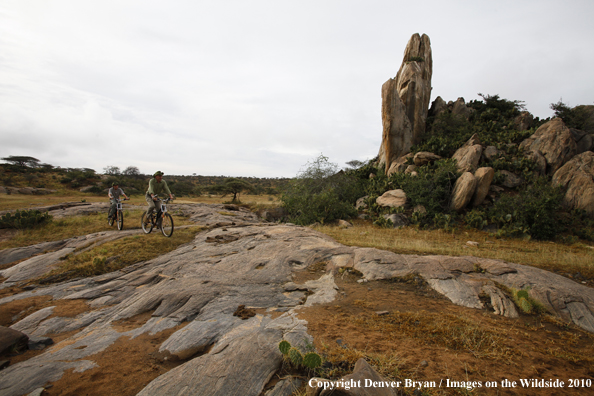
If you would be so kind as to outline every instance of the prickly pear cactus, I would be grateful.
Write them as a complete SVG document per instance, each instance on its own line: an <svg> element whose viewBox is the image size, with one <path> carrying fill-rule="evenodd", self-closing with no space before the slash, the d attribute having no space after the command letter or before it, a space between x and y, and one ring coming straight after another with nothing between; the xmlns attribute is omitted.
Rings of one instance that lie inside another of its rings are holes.
<svg viewBox="0 0 594 396"><path fill-rule="evenodd" d="M309 352L304 356L303 361L303 365L311 369L314 369L320 366L321 366L322 362L321 358L317 353L313 352Z"/></svg>
<svg viewBox="0 0 594 396"><path fill-rule="evenodd" d="M527 291L525 290L519 290L516 294L518 299L523 299L521 298L528 299L529 296Z"/></svg>
<svg viewBox="0 0 594 396"><path fill-rule="evenodd" d="M291 349L291 344L287 341L284 340L279 343L279 348L280 352L284 355L286 355L288 354L290 349Z"/></svg>
<svg viewBox="0 0 594 396"><path fill-rule="evenodd" d="M519 299L519 305L523 312L526 313L530 313L532 310L532 305L526 298L522 297L520 298Z"/></svg>
<svg viewBox="0 0 594 396"><path fill-rule="evenodd" d="M290 359L294 366L298 367L298 366L302 365L303 361L303 357L301 353L298 349L294 348L290 348L288 355L289 359Z"/></svg>

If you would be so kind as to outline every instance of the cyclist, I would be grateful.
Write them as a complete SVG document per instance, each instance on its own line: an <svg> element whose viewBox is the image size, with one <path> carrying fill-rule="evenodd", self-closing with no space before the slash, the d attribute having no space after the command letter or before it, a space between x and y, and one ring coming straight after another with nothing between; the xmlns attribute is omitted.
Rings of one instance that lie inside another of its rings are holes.
<svg viewBox="0 0 594 396"><path fill-rule="evenodd" d="M145 198L148 204L148 209L146 213L146 218L147 222L156 206L157 209L157 214L159 214L161 205L160 199L156 198L156 195L161 194L164 192L169 195L170 199L174 199L172 194L167 185L166 181L162 179L164 172L158 171L152 176L154 176L149 182L148 189L146 193Z"/></svg>
<svg viewBox="0 0 594 396"><path fill-rule="evenodd" d="M111 206L108 215L108 220L115 215L117 208L117 201L122 195L125 199L129 199L121 188L119 188L119 184L117 181L112 183L112 187L108 190L108 196L110 199Z"/></svg>

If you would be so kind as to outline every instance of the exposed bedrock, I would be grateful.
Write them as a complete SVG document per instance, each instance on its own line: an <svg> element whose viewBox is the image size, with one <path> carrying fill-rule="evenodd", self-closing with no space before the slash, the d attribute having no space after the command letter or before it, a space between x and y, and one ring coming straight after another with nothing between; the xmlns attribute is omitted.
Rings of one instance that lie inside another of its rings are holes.
<svg viewBox="0 0 594 396"><path fill-rule="evenodd" d="M354 267L369 281L399 277L415 274L425 279L430 286L457 304L473 308L487 308L483 301L488 298L495 313L509 317L518 316L514 303L499 285L525 290L554 314L589 331L594 332L594 293L592 289L555 274L531 267L496 260L466 257L402 255L371 248L347 247L310 228L275 224L251 224L251 215L236 210L233 219L237 226L225 225L199 233L194 240L165 255L112 273L36 289L1 299L0 304L29 297L47 295L55 299L84 299L94 310L69 318L52 316L53 308L49 307L31 314L12 326L26 334L35 336L79 330L77 334L47 349L43 354L2 370L1 395L23 395L60 378L66 370L83 371L97 366L90 356L106 349L122 336L134 337L146 333L152 334L179 326L158 348L163 357L174 356L187 362L153 380L140 395L259 395L281 363L278 341L286 338L293 345L302 345L312 339L307 334L306 323L296 317L296 310L303 306L334 301L338 292L333 275L341 267ZM321 261L326 263L327 273L319 279L296 285L293 274ZM203 222L217 224L222 211L219 206L186 207L189 215ZM149 311L152 317L140 327L122 332L117 331L116 321L130 318ZM257 315L244 321L232 315L240 304L259 311ZM271 319L271 312L282 312L281 316Z"/></svg>

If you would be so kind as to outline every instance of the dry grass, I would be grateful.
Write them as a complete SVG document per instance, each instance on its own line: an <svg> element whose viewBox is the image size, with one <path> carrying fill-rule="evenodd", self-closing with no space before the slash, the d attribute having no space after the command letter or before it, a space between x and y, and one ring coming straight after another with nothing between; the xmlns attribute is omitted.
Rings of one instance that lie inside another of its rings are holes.
<svg viewBox="0 0 594 396"><path fill-rule="evenodd" d="M278 197L274 195L246 195L240 195L240 203L246 206L265 207L278 206L279 202ZM175 203L198 203L217 204L230 203L230 196L208 195L204 196L194 197L183 197L176 200Z"/></svg>
<svg viewBox="0 0 594 396"><path fill-rule="evenodd" d="M150 234L135 235L106 243L79 254L72 254L62 261L57 268L47 275L34 281L40 283L46 283L59 282L78 277L94 276L118 270L130 265L155 258L173 250L181 245L192 241L197 233L201 231L202 227L196 226L176 230L170 238L165 238L156 230Z"/></svg>
<svg viewBox="0 0 594 396"><path fill-rule="evenodd" d="M54 220L46 224L36 228L17 231L14 236L8 240L0 242L0 250L10 248L27 246L43 242L60 240L82 235L111 230L116 230L115 226L111 227L107 224L106 213L100 213L86 216L76 216ZM124 229L140 229L140 219L143 211L139 210L130 211L124 210ZM192 224L183 217L173 215L175 227L182 225Z"/></svg>
<svg viewBox="0 0 594 396"><path fill-rule="evenodd" d="M568 245L550 242L529 241L517 239L498 239L485 232L474 230L465 230L454 233L437 230L418 230L412 227L408 227L400 229L388 229L376 227L364 222L356 222L354 227L344 229L334 226L320 226L315 228L343 244L351 246L370 247L386 250L401 254L471 256L498 259L510 262L533 266L565 275L573 276L579 272L581 276L591 282L594 278L594 249L590 246L583 243ZM465 245L468 240L480 243L477 247Z"/></svg>

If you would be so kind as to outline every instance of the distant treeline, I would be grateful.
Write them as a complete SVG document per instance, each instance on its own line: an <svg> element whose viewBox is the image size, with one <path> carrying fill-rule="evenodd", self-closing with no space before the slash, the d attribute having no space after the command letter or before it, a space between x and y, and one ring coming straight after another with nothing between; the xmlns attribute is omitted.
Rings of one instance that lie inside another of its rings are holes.
<svg viewBox="0 0 594 396"><path fill-rule="evenodd" d="M145 193L150 179L152 175L141 174L137 167L130 166L122 171L117 167L111 166L106 167L103 174L98 174L94 169L86 168L63 168L44 163L33 157L19 156L0 158L8 163L0 164L0 184L8 186L25 183L35 187L46 187L47 182L42 182L49 179L39 177L44 174L67 188L78 189L90 185L89 193L104 193L114 182L118 182L127 194L137 195ZM258 195L265 194L272 195L279 194L291 179L285 178L231 177L227 176L179 175L165 175L164 177L173 193L179 197L184 196L197 196L211 194L221 194L221 186L226 185L232 180L238 180L248 187L244 191Z"/></svg>

